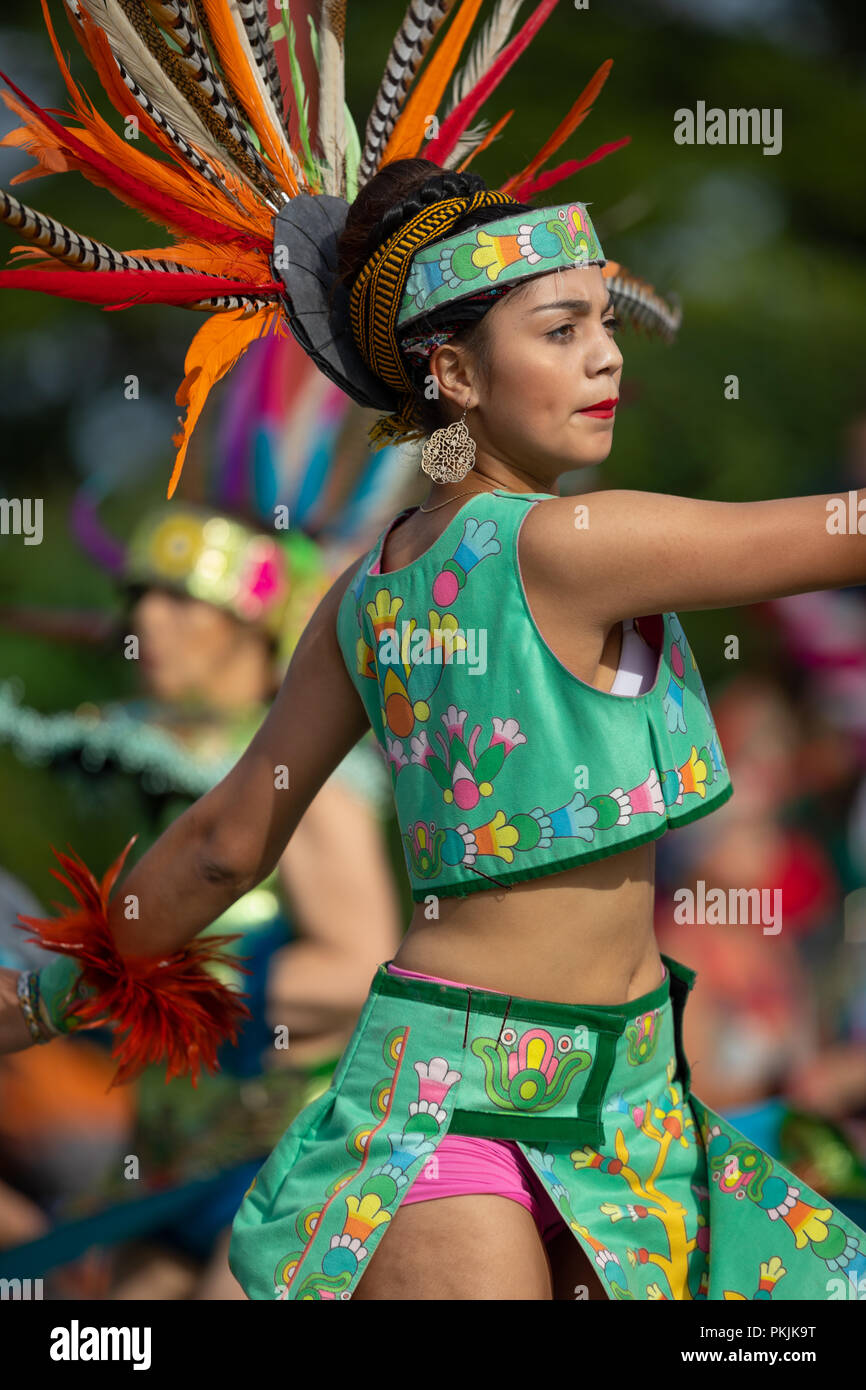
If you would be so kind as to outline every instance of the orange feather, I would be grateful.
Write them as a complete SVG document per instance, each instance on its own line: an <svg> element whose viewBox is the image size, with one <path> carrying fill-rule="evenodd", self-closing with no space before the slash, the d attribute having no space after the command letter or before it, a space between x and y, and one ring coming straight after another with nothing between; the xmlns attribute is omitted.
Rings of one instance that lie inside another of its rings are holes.
<svg viewBox="0 0 866 1390"><path fill-rule="evenodd" d="M34 117L13 94L0 91L0 100L25 121L25 125L9 131L0 141L0 146L20 148L37 161L37 167L22 171L11 178L10 183L15 184L41 177L46 173L67 172L71 167L66 155L58 146L54 135L36 121Z"/></svg>
<svg viewBox="0 0 866 1390"><path fill-rule="evenodd" d="M491 128L474 150L469 153L462 163L457 166L458 171L464 171L476 156L485 150L497 136L514 113L513 109L508 112L497 122Z"/></svg>
<svg viewBox="0 0 866 1390"><path fill-rule="evenodd" d="M518 185L532 178L537 171L585 119L605 82L613 65L612 60L608 59L599 68L579 96L566 117L551 135L530 163L522 170L507 181L501 191L509 193Z"/></svg>
<svg viewBox="0 0 866 1390"><path fill-rule="evenodd" d="M167 492L168 499L173 496L180 478L186 453L193 430L203 408L211 387L229 372L252 342L266 334L279 319L281 307L277 303L243 319L241 311L213 314L200 328L190 344L185 361L185 377L175 397L176 404L187 409L186 417L179 420L181 430L172 438L178 450Z"/></svg>
<svg viewBox="0 0 866 1390"><path fill-rule="evenodd" d="M131 94L121 78L109 44L103 31L81 10L85 35L92 45L86 51L101 83L112 103L121 115L134 115L147 136L177 164L186 177L198 179L172 142L148 116ZM261 206L259 198L246 182L227 169L211 152L202 150L192 140L188 141L224 180L227 189L244 208L253 221L257 221ZM219 207L225 207L226 218L231 210L231 204L225 205L213 183L203 181L203 198L212 200L215 193Z"/></svg>
<svg viewBox="0 0 866 1390"><path fill-rule="evenodd" d="M137 150L106 126L110 141L102 133L74 130L77 137L91 148L116 159L119 164L155 188L205 216L217 219L226 225L237 229L239 234L257 233L265 240L273 239L273 215L262 203L251 200L246 216L220 195L219 190L191 170L188 175L161 161L154 160L142 150ZM121 155L126 157L121 164Z"/></svg>
<svg viewBox="0 0 866 1390"><path fill-rule="evenodd" d="M70 19L75 36L97 75L111 103L122 116L135 115L140 128L150 140L160 148L173 152L171 144L147 114L134 99L121 77L104 32L94 24L86 10L80 7L77 20ZM55 56L68 89L75 100L77 95L67 66L62 57L47 5L47 0L41 0L43 15Z"/></svg>
<svg viewBox="0 0 866 1390"><path fill-rule="evenodd" d="M236 280L245 284L266 283L272 278L267 258L263 253L226 246L190 241L181 241L167 247L124 248L124 254L165 260L187 268ZM56 268L56 258L42 248L33 245L24 244L10 247L10 258L45 262L48 267Z"/></svg>
<svg viewBox="0 0 866 1390"><path fill-rule="evenodd" d="M9 258L10 264L16 267L22 261L43 261L46 267L57 268L57 258L41 248L23 244L10 247Z"/></svg>
<svg viewBox="0 0 866 1390"><path fill-rule="evenodd" d="M193 176L152 157L121 137L94 111L88 112L82 102L77 114L85 125L64 127L81 143L112 162L117 168L135 176L155 190L169 196L186 207L210 219L219 219L225 226L236 229L239 235L258 233L264 241L272 237L272 216L263 204L251 200L246 215L219 194L219 190L198 176ZM40 169L23 171L9 180L12 185L24 182L43 173L77 169L96 186L109 186L116 197L150 216L130 195L113 184L107 184L106 176L86 163L60 141L60 136L42 122L12 94L3 92L0 96L8 107L16 111L25 121L25 129L17 128L0 142L25 148L38 162Z"/></svg>
<svg viewBox="0 0 866 1390"><path fill-rule="evenodd" d="M458 10L448 31L428 63L395 125L381 158L380 166L395 159L415 156L427 136L426 123L431 114L436 112L445 89L452 76L481 4L481 0L465 0Z"/></svg>
<svg viewBox="0 0 866 1390"><path fill-rule="evenodd" d="M229 82L243 105L252 127L274 171L282 177L285 190L291 197L299 192L297 181L285 155L286 136L282 140L275 130L266 106L251 74L250 67L251 61L241 42L234 19L225 0L201 0L201 7L221 65Z"/></svg>
<svg viewBox="0 0 866 1390"><path fill-rule="evenodd" d="M184 163L170 166L135 147L135 142L122 139L99 114L92 102L74 80L62 53L47 10L42 0L44 14L56 60L73 103L76 115L88 133L69 127L89 147L106 155L120 167L201 214L217 218L242 231L249 230L249 224L230 201L222 197L218 189ZM252 197L241 181L229 175L227 170L215 165L225 177L227 186L238 196L243 189L242 199L250 220L266 236L270 235L271 219L263 205ZM122 89L126 91L117 71L115 62L106 43L107 55L104 66L96 70L102 82L105 70L113 70ZM145 115L134 101L134 114ZM104 43L104 34L97 30ZM33 119L28 111L25 118Z"/></svg>
<svg viewBox="0 0 866 1390"><path fill-rule="evenodd" d="M171 246L158 248L124 248L127 254L170 260L194 269L236 279L245 283L270 282L272 276L267 257L263 252L253 250L193 241L179 241Z"/></svg>
<svg viewBox="0 0 866 1390"><path fill-rule="evenodd" d="M168 247L124 248L124 254L168 261L190 269L234 279L245 284L267 283L271 274L267 258L260 253L195 242L180 242ZM56 258L42 248L30 245L16 245L9 250L10 259L17 258L28 261L44 261L47 266L56 268Z"/></svg>

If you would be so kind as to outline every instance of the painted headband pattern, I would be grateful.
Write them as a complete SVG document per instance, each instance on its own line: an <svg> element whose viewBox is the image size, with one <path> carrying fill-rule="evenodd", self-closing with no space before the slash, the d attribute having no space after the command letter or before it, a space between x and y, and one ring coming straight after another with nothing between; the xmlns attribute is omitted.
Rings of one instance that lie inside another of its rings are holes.
<svg viewBox="0 0 866 1390"><path fill-rule="evenodd" d="M585 205L578 202L535 210L533 214L522 212L440 241L415 252L396 319L399 328L443 305L463 299L493 285L501 286L559 268L571 268L607 264L604 254Z"/></svg>

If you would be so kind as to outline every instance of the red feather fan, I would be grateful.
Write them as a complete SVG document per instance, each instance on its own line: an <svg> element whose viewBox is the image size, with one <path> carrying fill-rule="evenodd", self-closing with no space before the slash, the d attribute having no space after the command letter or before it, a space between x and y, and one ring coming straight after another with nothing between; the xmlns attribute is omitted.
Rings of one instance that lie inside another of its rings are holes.
<svg viewBox="0 0 866 1390"><path fill-rule="evenodd" d="M134 835L99 883L75 851L69 856L51 848L68 877L53 868L52 874L69 889L78 907L58 904L61 917L42 919L19 915L17 926L25 924L39 934L31 939L48 950L76 958L82 966L81 984L93 993L83 1002L75 1000L72 1008L83 1029L114 1025L115 1038L112 1056L119 1066L109 1088L132 1081L150 1064L167 1061L166 1080L189 1074L196 1087L201 1064L213 1073L218 1069L216 1053L223 1041L236 1042L239 1024L251 1015L241 998L206 970L207 964L228 964L249 974L225 948L237 935L213 935L194 942L169 957L122 957L118 951L108 922L108 899L134 839Z"/></svg>

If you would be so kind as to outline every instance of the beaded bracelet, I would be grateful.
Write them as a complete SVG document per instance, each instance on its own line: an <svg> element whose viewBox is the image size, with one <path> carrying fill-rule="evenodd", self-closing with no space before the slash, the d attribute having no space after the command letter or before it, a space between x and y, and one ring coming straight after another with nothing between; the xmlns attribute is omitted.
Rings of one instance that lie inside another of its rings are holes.
<svg viewBox="0 0 866 1390"><path fill-rule="evenodd" d="M17 997L30 1034L35 1043L42 1044L52 1041L58 1034L50 1026L40 1006L39 972L34 970L24 970L19 973L17 984Z"/></svg>

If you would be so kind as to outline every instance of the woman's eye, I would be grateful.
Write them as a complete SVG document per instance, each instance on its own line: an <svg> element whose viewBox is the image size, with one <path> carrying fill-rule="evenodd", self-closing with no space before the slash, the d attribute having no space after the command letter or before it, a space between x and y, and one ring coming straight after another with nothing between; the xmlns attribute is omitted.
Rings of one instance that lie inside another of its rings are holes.
<svg viewBox="0 0 866 1390"><path fill-rule="evenodd" d="M571 324L564 324L553 330L546 335L554 339L565 340L559 336L573 332L574 326Z"/></svg>
<svg viewBox="0 0 866 1390"><path fill-rule="evenodd" d="M615 333L622 327L621 322L617 317L612 317L603 321L603 326Z"/></svg>

